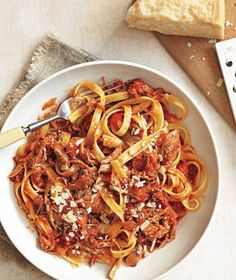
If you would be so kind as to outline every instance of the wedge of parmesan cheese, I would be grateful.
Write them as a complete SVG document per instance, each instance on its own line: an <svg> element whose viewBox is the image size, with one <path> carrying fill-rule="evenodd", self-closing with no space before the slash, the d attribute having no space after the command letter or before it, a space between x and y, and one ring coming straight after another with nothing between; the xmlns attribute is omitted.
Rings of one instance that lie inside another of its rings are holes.
<svg viewBox="0 0 236 280"><path fill-rule="evenodd" d="M149 0L137 0L130 8L127 15L127 21L131 27L145 30L156 31L166 34L211 38L224 39L225 7L225 0Z"/></svg>

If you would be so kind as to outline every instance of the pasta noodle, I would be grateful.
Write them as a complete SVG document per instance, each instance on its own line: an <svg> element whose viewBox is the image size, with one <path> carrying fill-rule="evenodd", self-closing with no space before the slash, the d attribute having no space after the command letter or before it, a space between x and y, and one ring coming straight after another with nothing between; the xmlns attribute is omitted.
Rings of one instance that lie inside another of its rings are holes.
<svg viewBox="0 0 236 280"><path fill-rule="evenodd" d="M61 257L75 266L86 260L92 266L96 261L111 264L109 278L113 279L117 270L123 261L130 266L134 266L156 248L160 248L175 238L177 225L187 212L199 209L201 197L206 190L208 183L208 176L205 166L192 146L190 134L182 123L189 112L184 101L160 88L154 88L139 78L126 82L116 80L110 85L101 86L91 81L83 81L73 86L70 92L72 112L67 121L57 120L31 134L26 143L20 146L14 159L15 166L9 177L14 184L14 191L18 204L37 231L40 247L45 251ZM55 97L44 105L44 117L54 113L58 105ZM87 95L83 94L85 90L91 90Z"/></svg>

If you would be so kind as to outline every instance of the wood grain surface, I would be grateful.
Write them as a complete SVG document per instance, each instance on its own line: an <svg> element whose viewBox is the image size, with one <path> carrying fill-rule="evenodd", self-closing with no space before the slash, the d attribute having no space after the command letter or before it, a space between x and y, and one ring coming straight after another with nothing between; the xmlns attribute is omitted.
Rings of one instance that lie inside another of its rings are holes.
<svg viewBox="0 0 236 280"><path fill-rule="evenodd" d="M235 125L226 90L224 85L217 87L216 84L222 76L215 48L215 44L212 40L200 38L185 37L164 35L165 34L155 33L159 40L166 49L177 62L194 81L201 91L231 126L234 127ZM226 19L227 23L225 29L225 39L233 38L236 37L236 1L232 0L226 0ZM190 42L191 47L186 46Z"/></svg>

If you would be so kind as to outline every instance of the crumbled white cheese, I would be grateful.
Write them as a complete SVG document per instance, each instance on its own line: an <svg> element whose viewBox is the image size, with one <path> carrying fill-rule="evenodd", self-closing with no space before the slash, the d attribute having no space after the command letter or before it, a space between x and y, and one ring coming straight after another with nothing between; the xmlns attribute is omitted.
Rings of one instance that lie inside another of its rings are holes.
<svg viewBox="0 0 236 280"><path fill-rule="evenodd" d="M144 187L146 183L146 181L144 180L137 182L135 186L139 188L140 187Z"/></svg>
<svg viewBox="0 0 236 280"><path fill-rule="evenodd" d="M142 202L138 205L137 210L140 211L145 207L145 203L143 202Z"/></svg>
<svg viewBox="0 0 236 280"><path fill-rule="evenodd" d="M140 227L141 230L143 231L145 228L149 226L150 222L147 220L144 221L144 222Z"/></svg>
<svg viewBox="0 0 236 280"><path fill-rule="evenodd" d="M67 214L63 214L62 218L67 222L72 224L76 222L77 219L72 210L70 210Z"/></svg>
<svg viewBox="0 0 236 280"><path fill-rule="evenodd" d="M61 197L65 200L69 198L70 196L69 192L63 192L61 195Z"/></svg>
<svg viewBox="0 0 236 280"><path fill-rule="evenodd" d="M132 216L135 218L138 218L139 217L138 213L135 212Z"/></svg>
<svg viewBox="0 0 236 280"><path fill-rule="evenodd" d="M70 207L73 208L77 206L76 202L72 200L70 202Z"/></svg>
<svg viewBox="0 0 236 280"><path fill-rule="evenodd" d="M187 42L187 44L186 44L188 48L191 48L192 47L192 43L191 42Z"/></svg>
<svg viewBox="0 0 236 280"><path fill-rule="evenodd" d="M194 57L195 59L195 55L191 55L190 57L191 61Z"/></svg>
<svg viewBox="0 0 236 280"><path fill-rule="evenodd" d="M162 204L159 204L158 207L160 210L162 208Z"/></svg>
<svg viewBox="0 0 236 280"><path fill-rule="evenodd" d="M58 212L61 213L65 205L61 204L58 206Z"/></svg>
<svg viewBox="0 0 236 280"><path fill-rule="evenodd" d="M78 146L82 143L84 142L84 138L82 138L77 140L76 139L75 145Z"/></svg>
<svg viewBox="0 0 236 280"><path fill-rule="evenodd" d="M138 135L140 132L140 128L138 128L133 131L133 135Z"/></svg>
<svg viewBox="0 0 236 280"><path fill-rule="evenodd" d="M132 179L139 181L139 177L135 175L134 176L133 174Z"/></svg>
<svg viewBox="0 0 236 280"><path fill-rule="evenodd" d="M88 209L87 207L87 212L89 215L92 211L92 208L90 207Z"/></svg>
<svg viewBox="0 0 236 280"><path fill-rule="evenodd" d="M204 57L202 57L202 61L205 61L207 59Z"/></svg>
<svg viewBox="0 0 236 280"><path fill-rule="evenodd" d="M68 235L73 238L75 235L73 232L69 232L69 234Z"/></svg>
<svg viewBox="0 0 236 280"><path fill-rule="evenodd" d="M223 82L224 82L222 78L221 78L217 81L216 86L220 88L221 86L222 88Z"/></svg>
<svg viewBox="0 0 236 280"><path fill-rule="evenodd" d="M77 224L75 223L73 223L72 226L72 231L76 231L78 228Z"/></svg>
<svg viewBox="0 0 236 280"><path fill-rule="evenodd" d="M60 196L54 196L56 197L51 196L51 198L56 204L57 205L61 205L59 204L64 205L66 204L66 203L64 199Z"/></svg>
<svg viewBox="0 0 236 280"><path fill-rule="evenodd" d="M70 240L68 236L65 237L65 238L67 242Z"/></svg>
<svg viewBox="0 0 236 280"><path fill-rule="evenodd" d="M80 238L80 240L83 240L84 239L84 235L81 235Z"/></svg>
<svg viewBox="0 0 236 280"><path fill-rule="evenodd" d="M207 95L209 96L210 95L210 91L207 91Z"/></svg>
<svg viewBox="0 0 236 280"><path fill-rule="evenodd" d="M155 208L156 207L156 203L154 202L148 201L146 204L147 207L151 208Z"/></svg>

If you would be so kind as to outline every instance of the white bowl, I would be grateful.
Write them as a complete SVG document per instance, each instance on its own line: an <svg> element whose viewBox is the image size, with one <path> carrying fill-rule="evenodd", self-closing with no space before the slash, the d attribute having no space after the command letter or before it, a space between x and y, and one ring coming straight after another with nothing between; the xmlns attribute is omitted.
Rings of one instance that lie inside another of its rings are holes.
<svg viewBox="0 0 236 280"><path fill-rule="evenodd" d="M183 260L197 244L208 226L213 214L217 199L219 184L219 163L213 137L206 120L201 112L200 108L192 99L189 93L185 92L171 80L162 74L154 70L144 66L128 62L112 61L98 61L74 66L61 71L50 77L33 88L19 103L11 113L4 125L3 131L13 128L20 125L26 125L35 120L40 112L41 106L52 97L56 96L60 98L65 97L67 89L74 83L84 79L98 80L101 76L105 76L108 81L114 78L119 78L125 80L136 78L141 78L156 87L163 87L164 89L181 97L186 101L189 109L189 115L185 123L191 134L193 144L199 154L203 159L209 171L210 178L209 187L202 201L202 205L199 211L193 213L189 213L180 223L177 228L177 235L176 239L168 244L163 248L154 252L147 258L139 262L137 266L133 268L123 265L117 272L116 279L126 279L130 278L138 280L158 278L164 275ZM12 157L20 143L19 142L0 151L0 160L1 164L0 173L1 182L0 193L0 216L1 222L5 230L12 242L21 253L34 265L49 275L57 279L104 279L108 271L108 266L101 264L97 264L90 268L87 264L83 264L78 268L74 268L67 262L44 252L38 246L36 240L36 234L27 228L27 222L18 207L13 192L12 184L8 181L8 176L13 167Z"/></svg>

